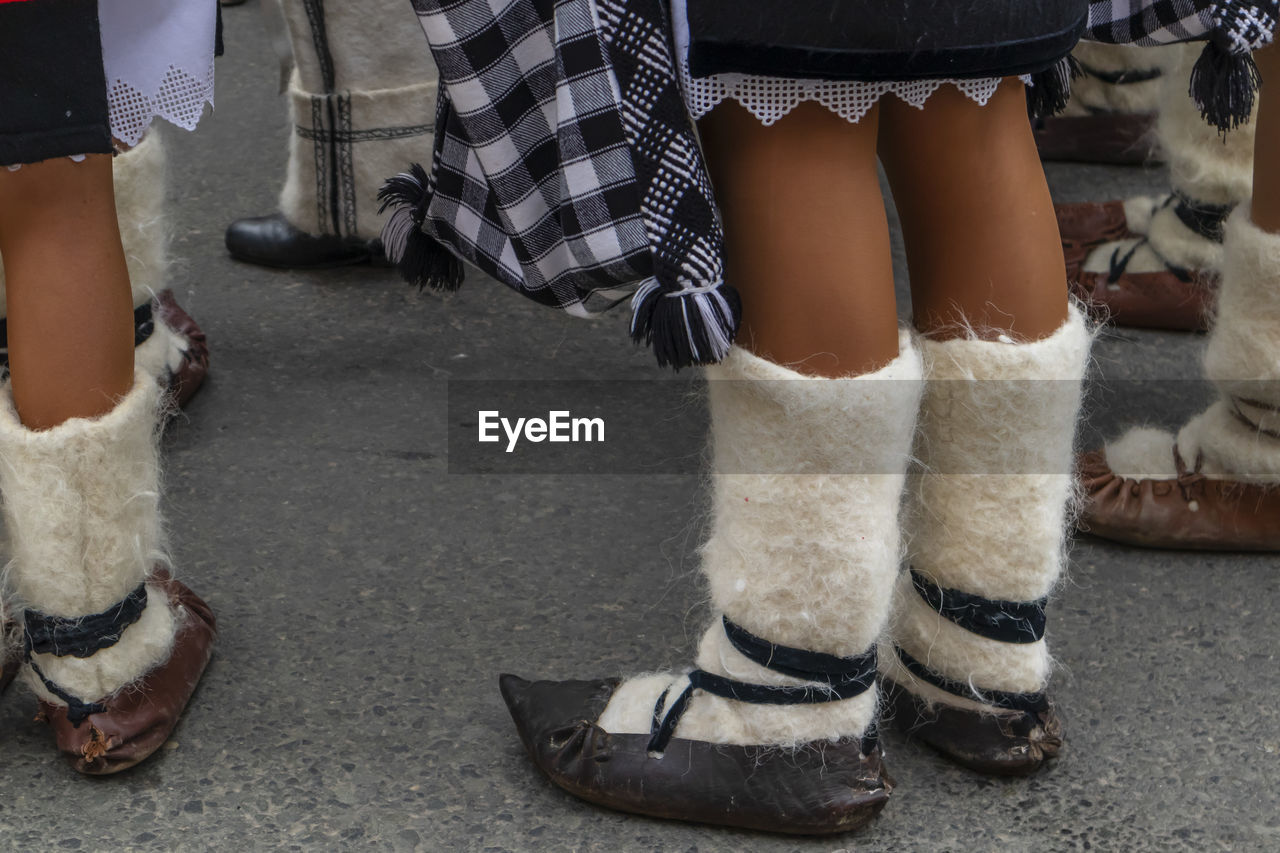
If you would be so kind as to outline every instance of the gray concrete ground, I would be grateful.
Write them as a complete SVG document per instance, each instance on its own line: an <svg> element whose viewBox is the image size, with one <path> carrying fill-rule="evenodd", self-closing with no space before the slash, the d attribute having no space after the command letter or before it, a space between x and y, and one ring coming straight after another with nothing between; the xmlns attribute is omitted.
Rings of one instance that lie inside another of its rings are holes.
<svg viewBox="0 0 1280 853"><path fill-rule="evenodd" d="M704 615L695 559L705 489L695 475L482 476L448 472L445 426L470 415L445 409L448 382L465 379L655 378L658 371L624 338L625 311L594 324L550 313L475 275L458 296L419 295L385 271L360 268L312 274L264 270L231 262L222 248L222 229L234 217L271 211L283 168L285 116L255 4L227 11L229 55L220 63L218 109L196 135L175 134L171 192L178 237L174 287L212 340L213 378L166 439L169 520L180 574L208 598L222 620L217 656L174 739L154 761L114 779L82 779L55 757L27 693L12 690L0 707L0 847L18 850L762 850L1262 850L1280 847L1280 727L1275 659L1280 582L1274 557L1147 552L1084 539L1075 544L1069 581L1053 607L1052 642L1061 666L1055 690L1069 724L1069 748L1052 769L1028 781L992 780L959 769L891 732L886 741L899 787L881 818L854 838L798 840L643 819L592 808L549 785L526 758L497 692L497 673L580 678L687 663ZM1194 378L1202 338L1109 330L1097 344L1097 371L1108 378ZM1159 170L1052 166L1049 175L1060 200L1102 199L1160 187ZM1172 382L1129 388L1116 403L1172 427L1205 401L1203 387ZM1090 427L1114 432L1116 416L1097 407ZM693 433L673 454L697 452L701 439Z"/></svg>

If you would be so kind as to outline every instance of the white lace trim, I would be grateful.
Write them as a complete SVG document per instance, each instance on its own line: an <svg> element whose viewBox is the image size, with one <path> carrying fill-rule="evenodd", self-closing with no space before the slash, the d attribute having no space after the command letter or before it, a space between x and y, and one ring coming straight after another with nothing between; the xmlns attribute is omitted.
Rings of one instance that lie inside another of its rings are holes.
<svg viewBox="0 0 1280 853"><path fill-rule="evenodd" d="M205 75L193 76L182 69L171 65L157 88L150 93L140 90L124 79L116 79L108 90L108 102L113 137L129 147L137 145L155 117L163 118L189 131L195 129L203 113L205 104L213 105L214 87L214 68L211 60Z"/></svg>
<svg viewBox="0 0 1280 853"><path fill-rule="evenodd" d="M733 100L745 108L765 126L772 125L804 101L815 101L851 123L857 123L885 94L893 94L911 106L921 110L931 95L944 84L953 85L967 97L980 105L986 105L1004 78L955 80L883 81L833 81L778 78L733 73L694 78L690 75L687 60L680 63L681 83L688 109L695 119L700 119L724 100ZM1029 75L1020 80L1030 85Z"/></svg>
<svg viewBox="0 0 1280 853"><path fill-rule="evenodd" d="M201 117L206 103L213 104L214 80L213 50L216 28L217 6L209 0L99 0L99 15L112 135L127 146L137 145L155 117L163 118L185 129L193 130Z"/></svg>
<svg viewBox="0 0 1280 853"><path fill-rule="evenodd" d="M856 123L886 94L893 94L911 106L921 109L929 97L942 85L949 84L980 105L985 105L997 89L1002 77L964 80L870 81L836 81L797 79L730 73L694 79L689 72L688 53L690 38L685 0L671 0L672 19L680 81L687 107L694 119L699 119L726 99L734 100L750 112L764 125L772 125L804 101L815 101L852 123ZM1030 86L1030 76L1022 76L1021 80Z"/></svg>

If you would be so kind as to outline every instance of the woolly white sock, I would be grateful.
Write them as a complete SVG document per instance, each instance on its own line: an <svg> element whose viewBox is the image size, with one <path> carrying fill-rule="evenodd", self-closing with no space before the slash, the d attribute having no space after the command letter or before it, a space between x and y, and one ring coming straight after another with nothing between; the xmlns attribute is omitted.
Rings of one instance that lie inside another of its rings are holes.
<svg viewBox="0 0 1280 853"><path fill-rule="evenodd" d="M913 569L941 587L997 600L1031 602L1048 595L1058 581L1064 562L1064 533L1072 490L1073 440L1091 334L1081 313L1072 306L1068 322L1046 339L1021 344L965 339L922 342L926 380L918 454L922 468L908 490L909 552ZM1026 644L1000 642L971 633L935 612L915 590L906 572L898 581L892 637L909 655L945 677L989 690L1032 693L1044 687L1052 666L1044 640ZM914 679L888 647L881 655L881 667L892 679L931 701L984 708Z"/></svg>
<svg viewBox="0 0 1280 853"><path fill-rule="evenodd" d="M842 379L810 378L736 348L722 364L708 369L715 461L712 535L703 550L703 570L709 582L713 608L753 634L774 643L846 658L868 652L884 627L899 559L898 512L920 391L921 361L908 336L902 335L900 355L886 367L864 376ZM675 737L722 743L787 745L860 736L875 716L877 697L874 687L853 698L821 704L788 706L747 704L697 692L679 725ZM614 733L649 733L657 698L669 686L668 708L688 683L680 673L634 677L620 686L597 724ZM754 684L806 685L750 662L727 641L718 615L701 640L696 664L704 670Z"/></svg>
<svg viewBox="0 0 1280 853"><path fill-rule="evenodd" d="M153 379L137 371L133 388L109 413L94 419L75 418L47 431L32 431L21 425L6 385L0 404L0 489L12 551L9 578L13 588L11 604L63 619L101 613L122 600L149 576L157 560L163 559L158 503L158 458L156 439L159 388ZM118 643L83 659L40 654L33 659L50 680L84 701L95 701L116 691L166 659L177 624L164 591L148 587L148 604L139 620L125 630ZM28 669L27 678L39 697L61 704Z"/></svg>

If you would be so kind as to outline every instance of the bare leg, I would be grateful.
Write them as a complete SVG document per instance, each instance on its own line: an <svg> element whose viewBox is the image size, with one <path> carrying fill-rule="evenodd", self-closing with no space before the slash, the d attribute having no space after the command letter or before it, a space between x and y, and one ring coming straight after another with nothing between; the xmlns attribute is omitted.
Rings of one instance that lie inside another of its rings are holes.
<svg viewBox="0 0 1280 853"><path fill-rule="evenodd" d="M129 281L116 221L110 156L91 155L81 164L61 158L26 166L16 171L0 170L0 255L4 259L7 287L10 360L15 404L24 425L33 429L48 429L72 417L93 417L109 412L133 385L133 324Z"/></svg>
<svg viewBox="0 0 1280 853"><path fill-rule="evenodd" d="M898 356L898 335L888 228L875 167L877 114L874 110L854 125L815 103L804 103L772 127L766 127L737 104L725 102L703 120L700 128L726 229L727 275L743 296L744 316L738 343L762 357L812 375L835 376L861 374L881 367Z"/></svg>
<svg viewBox="0 0 1280 853"><path fill-rule="evenodd" d="M914 317L917 327L932 338L958 337L968 326L982 336L1004 332L1022 340L1036 340L1050 335L1067 320L1067 291L1062 250L1052 203L1026 114L1024 87L1015 80L1005 80L987 105L979 106L950 85L943 85L919 110L892 98L881 102L880 153L902 221L910 271Z"/></svg>
<svg viewBox="0 0 1280 853"><path fill-rule="evenodd" d="M1252 215L1253 222L1264 231L1280 233L1280 45L1273 44L1255 53L1255 59L1263 80L1255 136Z"/></svg>

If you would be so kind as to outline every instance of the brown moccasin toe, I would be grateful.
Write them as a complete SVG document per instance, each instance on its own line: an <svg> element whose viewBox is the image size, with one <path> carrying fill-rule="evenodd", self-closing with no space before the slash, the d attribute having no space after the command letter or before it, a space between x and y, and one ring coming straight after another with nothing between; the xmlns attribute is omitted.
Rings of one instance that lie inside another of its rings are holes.
<svg viewBox="0 0 1280 853"><path fill-rule="evenodd" d="M1178 476L1172 479L1135 479L1118 476L1108 465L1104 450L1082 454L1077 463L1077 476L1086 500L1077 525L1082 532L1131 545L1159 548L1203 550L1280 551L1280 485L1266 485L1210 477L1187 467L1174 447Z"/></svg>
<svg viewBox="0 0 1280 853"><path fill-rule="evenodd" d="M814 742L795 750L764 746L739 746L673 738L660 755L648 752L649 734L611 734L594 725L621 681L617 680L530 682L512 675L502 675L499 686L521 737L535 764L558 786L582 799L614 809L656 817L784 833L817 835L847 832L865 826L884 806L893 787L879 747L862 756L860 741Z"/></svg>

